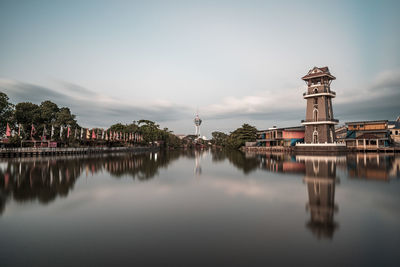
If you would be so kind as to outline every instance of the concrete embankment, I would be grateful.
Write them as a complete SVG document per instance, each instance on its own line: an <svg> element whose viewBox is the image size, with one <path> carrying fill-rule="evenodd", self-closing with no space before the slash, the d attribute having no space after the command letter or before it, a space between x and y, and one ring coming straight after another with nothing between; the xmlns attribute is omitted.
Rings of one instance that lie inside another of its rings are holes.
<svg viewBox="0 0 400 267"><path fill-rule="evenodd" d="M306 153L337 153L354 152L358 152L393 153L400 153L400 147L382 147L366 148L358 147L360 148L350 147L351 148L345 147L335 147L313 146L304 146L300 147L294 146L288 147L278 146L273 147L243 147L242 150L246 152L258 153L279 152L283 152Z"/></svg>
<svg viewBox="0 0 400 267"><path fill-rule="evenodd" d="M38 147L36 148L6 148L0 149L0 157L32 157L37 156L60 155L87 154L102 153L128 152L155 152L160 149L157 147L91 147L69 148L42 148Z"/></svg>

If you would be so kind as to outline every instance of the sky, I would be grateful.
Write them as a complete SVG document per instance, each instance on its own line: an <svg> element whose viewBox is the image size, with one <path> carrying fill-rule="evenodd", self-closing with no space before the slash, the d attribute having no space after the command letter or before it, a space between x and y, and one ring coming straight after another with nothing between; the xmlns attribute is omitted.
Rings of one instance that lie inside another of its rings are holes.
<svg viewBox="0 0 400 267"><path fill-rule="evenodd" d="M197 110L202 120L202 134L210 137L212 131L230 132L248 122L258 128L297 126L305 116L306 101L301 97L306 88L301 78L314 66L327 66L336 78L330 88L338 94L333 101L334 116L341 122L382 119L394 120L400 113L400 1L217 1L92 1L86 0L72 1L12 1L0 0L0 91L5 92L13 103L30 101L38 104L48 99L60 105L69 107L83 127L108 127L116 122L129 123L135 120L146 119L152 120L178 134L194 134L193 120Z"/></svg>

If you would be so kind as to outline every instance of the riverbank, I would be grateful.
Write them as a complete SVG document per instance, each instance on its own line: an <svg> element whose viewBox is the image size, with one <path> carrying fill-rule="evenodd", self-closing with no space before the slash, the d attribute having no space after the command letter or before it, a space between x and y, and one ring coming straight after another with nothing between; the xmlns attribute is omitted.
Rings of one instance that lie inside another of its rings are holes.
<svg viewBox="0 0 400 267"><path fill-rule="evenodd" d="M35 148L31 147L29 148L8 148L0 149L0 157L5 157L9 158L18 157L35 157L39 156L60 155L88 154L103 153L128 152L154 152L159 150L159 147L91 147L69 148L43 148L39 147Z"/></svg>
<svg viewBox="0 0 400 267"><path fill-rule="evenodd" d="M327 149L323 149L323 147L321 147L318 151L316 150L298 149L298 147L294 146L289 147L279 146L275 146L271 147L243 147L242 151L247 152L265 153L266 152L282 152L295 153L308 152L306 153L313 152L319 152L334 153L341 152L339 153L354 152L358 152L391 153L400 153L400 147L373 147L375 148L369 147L367 148L345 147L339 151L334 151Z"/></svg>

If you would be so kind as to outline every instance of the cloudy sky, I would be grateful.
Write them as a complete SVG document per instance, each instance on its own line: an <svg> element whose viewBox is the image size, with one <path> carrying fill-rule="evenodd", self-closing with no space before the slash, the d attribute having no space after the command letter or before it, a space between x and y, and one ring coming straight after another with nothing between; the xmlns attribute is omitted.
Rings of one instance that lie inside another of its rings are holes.
<svg viewBox="0 0 400 267"><path fill-rule="evenodd" d="M334 101L334 115L341 121L384 119L394 120L400 113L400 1L225 1L40 1L12 1L0 0L0 91L7 93L13 103L28 101L36 103L49 99L61 106L69 106L80 124L87 127L106 127L116 122L128 123L134 120L145 119L153 120L177 133L194 133L193 119L197 109L203 119L202 132L208 136L215 130L229 132L247 121L260 129L276 126L296 126L305 116L305 100L301 97L306 87L300 78L313 66L328 66L337 79L332 84L332 89L338 93Z"/></svg>

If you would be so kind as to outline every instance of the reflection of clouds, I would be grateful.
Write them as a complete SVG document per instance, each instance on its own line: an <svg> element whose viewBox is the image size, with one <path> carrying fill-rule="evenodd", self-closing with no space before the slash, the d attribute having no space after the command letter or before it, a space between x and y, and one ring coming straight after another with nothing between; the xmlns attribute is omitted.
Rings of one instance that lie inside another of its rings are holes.
<svg viewBox="0 0 400 267"><path fill-rule="evenodd" d="M301 191L295 191L301 183L301 181L295 182L291 179L283 179L279 177L274 177L278 179L270 179L266 180L264 174L260 174L264 176L254 176L254 178L237 179L228 177L221 177L217 178L214 176L206 176L202 178L200 182L204 187L214 189L219 192L229 196L241 196L269 201L273 199L282 199L283 195L285 200L290 201L298 199L298 196L304 193Z"/></svg>
<svg viewBox="0 0 400 267"><path fill-rule="evenodd" d="M228 195L234 196L238 195L242 195L250 197L258 197L266 195L267 193L262 185L259 185L258 183L239 181L235 180L221 179L207 179L206 185L219 190Z"/></svg>

